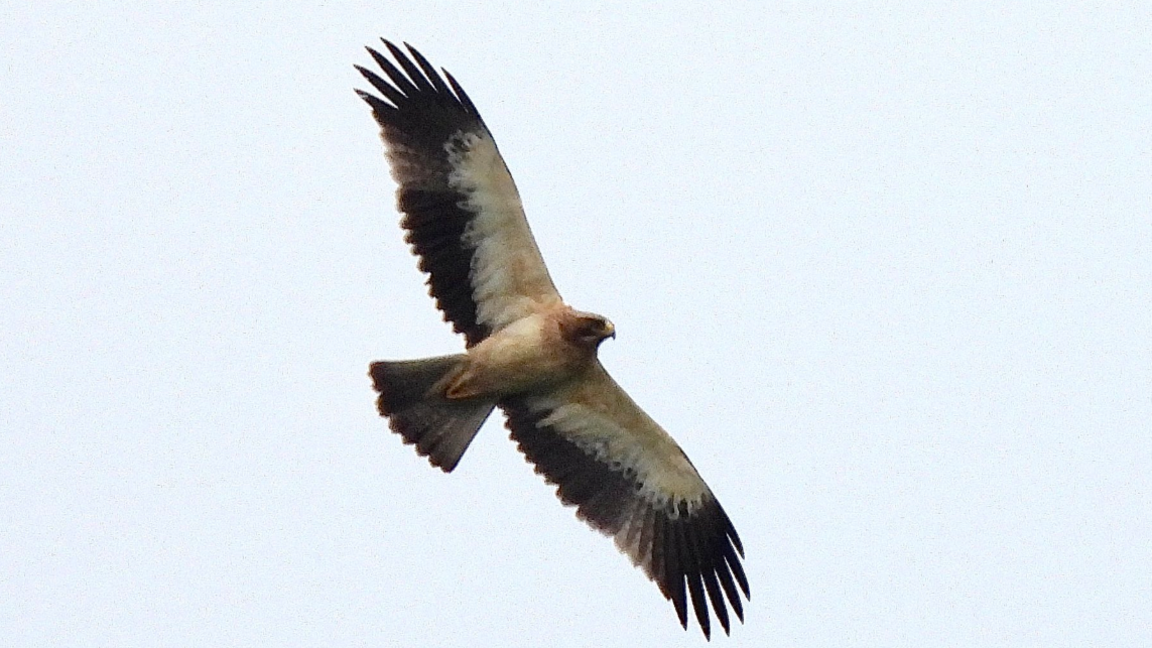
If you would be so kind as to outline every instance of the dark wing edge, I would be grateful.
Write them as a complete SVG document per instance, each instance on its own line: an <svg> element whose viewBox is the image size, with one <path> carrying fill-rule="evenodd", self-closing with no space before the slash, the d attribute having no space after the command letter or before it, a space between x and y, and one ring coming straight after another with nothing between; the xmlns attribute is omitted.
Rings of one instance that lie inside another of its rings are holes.
<svg viewBox="0 0 1152 648"><path fill-rule="evenodd" d="M398 207L405 215L401 223L412 250L419 258L419 269L428 274L429 292L456 332L464 334L468 347L478 343L490 333L488 327L478 321L478 310L469 279L475 248L465 243L465 230L476 214L463 206L468 197L448 184L452 169L446 144L467 133L487 133L487 129L471 100L451 75L444 71L447 82L414 47L406 45L411 56L385 39L384 44L395 60L396 64L372 48L366 48L388 79L360 66L354 66L383 97L357 90L357 94L370 106L386 143L393 176L399 186L397 193Z"/></svg>
<svg viewBox="0 0 1152 648"><path fill-rule="evenodd" d="M743 607L739 592L750 599L749 585L741 563L743 547L735 529L719 502L709 493L692 508L687 502L656 498L644 493L644 485L634 468L621 461L608 463L590 454L547 424L548 412L535 411L525 400L509 399L501 403L512 438L539 475L557 487L557 494L564 504L577 507L577 516L599 531L614 538L618 547L657 584L664 597L672 602L682 627L687 628L687 603L690 595L695 616L705 637L710 640L709 606L727 635L730 631L728 606L743 623Z"/></svg>

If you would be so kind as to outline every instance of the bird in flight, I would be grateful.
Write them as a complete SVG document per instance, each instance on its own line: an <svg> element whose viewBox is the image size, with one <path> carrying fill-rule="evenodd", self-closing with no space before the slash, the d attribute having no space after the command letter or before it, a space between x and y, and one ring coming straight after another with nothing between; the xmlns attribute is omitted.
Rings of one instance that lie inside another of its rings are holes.
<svg viewBox="0 0 1152 648"><path fill-rule="evenodd" d="M743 546L728 516L678 444L612 378L597 359L598 346L616 333L608 318L569 307L555 288L528 225L517 189L492 136L471 99L447 70L441 74L410 44L406 51L384 40L392 60L369 47L368 52L385 75L355 66L379 95L357 90L380 126L407 239L439 309L467 343L465 353L415 360L374 362L370 366L380 414L389 420L389 427L442 471L451 472L494 407L504 411L511 438L563 501L576 507L577 516L613 540L672 602L682 626L687 629L688 599L705 638L710 638L709 606L726 634L730 631L729 608L743 621L742 593L747 600L750 589L742 566Z"/></svg>

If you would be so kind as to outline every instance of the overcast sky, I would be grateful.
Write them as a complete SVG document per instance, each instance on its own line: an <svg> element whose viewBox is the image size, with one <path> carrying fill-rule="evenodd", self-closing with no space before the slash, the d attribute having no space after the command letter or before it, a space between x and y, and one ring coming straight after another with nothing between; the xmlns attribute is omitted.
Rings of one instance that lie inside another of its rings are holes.
<svg viewBox="0 0 1152 648"><path fill-rule="evenodd" d="M815 9L800 3L481 4L383 1L351 3L10 3L0 10L0 622L9 646L693 646L704 641L609 541L582 525L516 451L495 416L453 474L442 475L385 429L366 372L369 361L451 353L463 348L433 306L403 242L376 125L352 89L366 86L352 68L379 36L410 42L463 83L486 119L517 181L540 246L562 295L576 307L608 315L620 333L600 354L611 373L684 447L733 519L745 544L752 595L744 624L713 643L737 646L1137 646L1152 642L1152 5L1056 10L1051 3L950 3Z"/></svg>

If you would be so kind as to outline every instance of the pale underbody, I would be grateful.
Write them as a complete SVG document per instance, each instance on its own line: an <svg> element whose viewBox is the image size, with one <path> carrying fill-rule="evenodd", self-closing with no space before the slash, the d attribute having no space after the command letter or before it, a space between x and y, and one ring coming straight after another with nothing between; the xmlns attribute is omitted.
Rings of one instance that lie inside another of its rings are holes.
<svg viewBox="0 0 1152 648"><path fill-rule="evenodd" d="M581 377L595 364L597 345L603 336L580 338L579 327L589 316L560 303L551 308L522 317L495 332L467 351L467 361L436 386L450 399L481 397L498 398L557 385L568 380Z"/></svg>

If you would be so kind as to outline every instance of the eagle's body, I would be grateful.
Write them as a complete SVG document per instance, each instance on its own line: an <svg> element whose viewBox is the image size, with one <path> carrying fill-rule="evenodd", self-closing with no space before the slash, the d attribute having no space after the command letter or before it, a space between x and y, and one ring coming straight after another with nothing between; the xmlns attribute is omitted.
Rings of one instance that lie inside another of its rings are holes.
<svg viewBox="0 0 1152 648"><path fill-rule="evenodd" d="M462 373L449 385L447 394L451 398L486 396L499 398L562 383L572 377L587 372L596 360L596 347L603 338L599 328L588 329L580 328L590 321L599 326L603 320L585 318L569 307L562 304L544 311L532 313L510 323L467 350L467 361L463 363ZM578 332L588 330L586 339L578 337Z"/></svg>
<svg viewBox="0 0 1152 648"><path fill-rule="evenodd" d="M742 619L741 591L746 598L750 590L738 556L744 553L734 527L708 487L676 442L617 385L596 358L600 343L616 331L605 317L578 311L565 304L553 284L528 226L516 187L488 129L463 89L445 72L443 77L411 46L406 53L385 40L395 64L374 50L368 49L389 80L363 68L358 68L383 98L360 92L380 126L397 189L402 225L439 308L466 340L466 353L421 360L375 362L370 367L381 415L388 417L390 427L445 472L451 472L494 407L503 409L512 438L567 505L577 505L577 515L605 534L658 584L686 627L688 597L706 638L710 634L709 604L726 633L729 629L728 606Z"/></svg>

